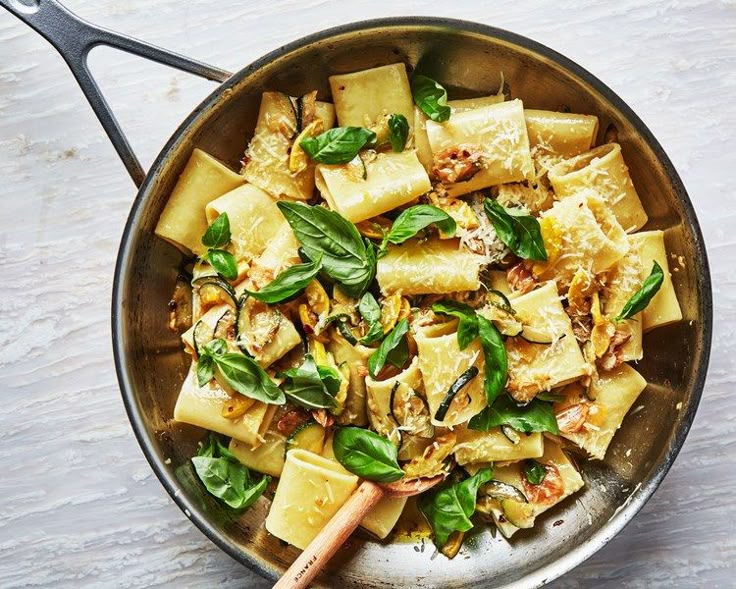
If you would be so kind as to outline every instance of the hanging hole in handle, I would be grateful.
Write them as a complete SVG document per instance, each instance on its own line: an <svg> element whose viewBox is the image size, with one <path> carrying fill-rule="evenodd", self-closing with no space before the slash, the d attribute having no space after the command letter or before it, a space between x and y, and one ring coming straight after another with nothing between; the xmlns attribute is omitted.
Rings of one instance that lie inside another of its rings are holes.
<svg viewBox="0 0 736 589"><path fill-rule="evenodd" d="M27 14L34 14L39 10L40 6L40 0L12 0L11 5L20 12Z"/></svg>

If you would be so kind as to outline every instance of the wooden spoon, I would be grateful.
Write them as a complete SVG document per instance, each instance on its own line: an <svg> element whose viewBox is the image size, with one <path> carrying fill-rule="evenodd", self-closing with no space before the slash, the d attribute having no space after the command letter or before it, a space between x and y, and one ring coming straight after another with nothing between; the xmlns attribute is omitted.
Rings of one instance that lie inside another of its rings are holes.
<svg viewBox="0 0 736 589"><path fill-rule="evenodd" d="M357 527L366 515L384 496L399 497L407 497L420 494L444 480L444 474L426 479L401 480L391 483L379 484L365 480L293 563L279 581L274 585L273 589L305 589L317 575Z"/></svg>

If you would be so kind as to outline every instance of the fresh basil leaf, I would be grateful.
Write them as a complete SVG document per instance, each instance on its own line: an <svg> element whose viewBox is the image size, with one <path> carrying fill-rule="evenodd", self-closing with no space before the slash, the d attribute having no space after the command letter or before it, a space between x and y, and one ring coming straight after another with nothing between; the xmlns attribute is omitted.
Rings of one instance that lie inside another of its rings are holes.
<svg viewBox="0 0 736 589"><path fill-rule="evenodd" d="M449 299L433 304L432 309L434 312L455 317L459 319L457 334L458 345L461 350L465 349L478 335L478 319L474 309L462 303Z"/></svg>
<svg viewBox="0 0 736 589"><path fill-rule="evenodd" d="M547 473L546 467L533 459L529 459L524 462L523 471L527 481L531 484L538 485L543 481Z"/></svg>
<svg viewBox="0 0 736 589"><path fill-rule="evenodd" d="M368 358L368 367L370 376L376 378L379 373L387 362L393 365L401 367L408 357L408 349L405 336L408 331L409 325L407 319L401 319L381 343L377 350ZM389 357L394 350L398 350L393 356ZM403 363L401 360L403 356Z"/></svg>
<svg viewBox="0 0 736 589"><path fill-rule="evenodd" d="M478 431L487 431L496 426L507 425L518 431L527 433L547 431L556 434L560 433L551 404L534 398L529 404L519 407L507 394L497 398L493 405L487 407L481 412L472 418L469 423L469 428Z"/></svg>
<svg viewBox="0 0 736 589"><path fill-rule="evenodd" d="M365 320L369 327L368 331L365 336L359 340L361 344L371 344L381 339L383 335L383 327L381 323L381 312L380 307L376 300L371 293L365 293L360 301L358 309L363 319Z"/></svg>
<svg viewBox="0 0 736 589"><path fill-rule="evenodd" d="M204 246L210 248L223 248L231 241L231 232L228 214L224 212L218 216L208 228L201 240Z"/></svg>
<svg viewBox="0 0 736 589"><path fill-rule="evenodd" d="M484 386L487 404L491 405L504 390L507 380L507 372L508 366L506 349L502 336L493 323L481 315L477 315L479 334L481 344L484 354L485 373Z"/></svg>
<svg viewBox="0 0 736 589"><path fill-rule="evenodd" d="M414 102L431 120L438 122L444 122L450 119L451 109L447 104L447 92L444 87L434 80L428 77L421 75L414 75L411 82L411 86Z"/></svg>
<svg viewBox="0 0 736 589"><path fill-rule="evenodd" d="M630 318L646 308L659 290L664 280L664 274L660 265L654 260L652 269L649 276L644 280L640 288L627 302L624 306L620 314L616 317L616 321L622 321Z"/></svg>
<svg viewBox="0 0 736 589"><path fill-rule="evenodd" d="M356 227L350 222L337 213L320 206L312 206L295 202L279 201L277 205L286 219L306 254L312 260L321 259L324 271L339 284L341 290L350 297L357 298L364 293L375 276L376 264L375 252L372 245L367 248Z"/></svg>
<svg viewBox="0 0 736 589"><path fill-rule="evenodd" d="M222 338L215 338L209 342L204 345L203 350L205 354L216 356L220 356L227 352L227 342Z"/></svg>
<svg viewBox="0 0 736 589"><path fill-rule="evenodd" d="M219 249L209 249L206 256L211 266L220 274L225 278L229 280L236 280L238 276L238 272L237 263L234 256L230 252Z"/></svg>
<svg viewBox="0 0 736 589"><path fill-rule="evenodd" d="M336 397L339 392L343 382L343 379L338 370L333 367L329 366L318 365L317 368L319 376L327 390L327 391L332 397Z"/></svg>
<svg viewBox="0 0 736 589"><path fill-rule="evenodd" d="M290 267L281 272L268 284L258 291L244 290L247 294L260 301L270 304L280 303L302 292L319 273L322 265L321 259L313 262L298 264Z"/></svg>
<svg viewBox="0 0 736 589"><path fill-rule="evenodd" d="M203 387L207 385L214 376L214 362L211 356L206 354L204 354L199 357L197 367L197 378L199 387Z"/></svg>
<svg viewBox="0 0 736 589"><path fill-rule="evenodd" d="M433 223L444 233L451 236L455 234L456 226L454 219L441 209L430 205L421 204L410 207L402 212L393 223L390 230L385 234L381 248L384 249L387 242L398 245L403 243Z"/></svg>
<svg viewBox="0 0 736 589"><path fill-rule="evenodd" d="M419 497L419 508L433 530L435 544L440 550L444 547L452 533L457 531L462 532L468 531L474 526L470 518L475 511L477 495L480 486L492 479L492 468L483 468L473 476L461 482L444 486L436 490L426 492Z"/></svg>
<svg viewBox="0 0 736 589"><path fill-rule="evenodd" d="M409 124L405 116L401 114L391 114L388 120L389 134L389 138L393 152L402 152L406 145L409 133Z"/></svg>
<svg viewBox="0 0 736 589"><path fill-rule="evenodd" d="M397 449L388 439L372 431L357 427L341 427L336 430L333 440L333 451L338 462L349 471L365 479L380 482L392 482L402 478L404 474L397 461Z"/></svg>
<svg viewBox="0 0 736 589"><path fill-rule="evenodd" d="M197 474L209 493L218 498L234 509L244 509L252 505L263 492L271 480L269 476L264 476L257 482L252 481L248 469L238 461L235 457L220 441L218 437L211 433L207 442L199 450L197 455L191 459Z"/></svg>
<svg viewBox="0 0 736 589"><path fill-rule="evenodd" d="M248 397L270 404L280 405L285 403L285 394L272 380L256 361L240 353L225 353L218 356L213 356L216 367L216 374L221 375L225 382L238 392Z"/></svg>
<svg viewBox="0 0 736 589"><path fill-rule="evenodd" d="M505 208L494 200L486 199L484 204L485 212L491 221L500 240L515 254L520 258L541 261L547 260L547 255L538 220L534 217L526 214L518 210Z"/></svg>
<svg viewBox="0 0 736 589"><path fill-rule="evenodd" d="M361 127L336 127L314 137L308 137L299 142L302 148L313 161L326 164L344 164L349 162L365 147L374 144L376 140L376 133Z"/></svg>
<svg viewBox="0 0 736 589"><path fill-rule="evenodd" d="M331 408L336 405L335 397L331 394L322 379L317 366L311 354L306 354L304 361L301 366L281 372L279 376L287 379L282 386L285 394L293 402L309 409Z"/></svg>

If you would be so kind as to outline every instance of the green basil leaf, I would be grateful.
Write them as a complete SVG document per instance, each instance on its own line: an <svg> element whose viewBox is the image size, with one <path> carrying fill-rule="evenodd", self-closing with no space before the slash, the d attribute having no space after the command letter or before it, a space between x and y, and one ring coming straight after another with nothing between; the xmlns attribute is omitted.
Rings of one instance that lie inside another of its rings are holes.
<svg viewBox="0 0 736 589"><path fill-rule="evenodd" d="M229 280L236 280L238 276L238 272L237 263L234 256L230 252L219 249L210 249L207 254L207 260L214 269L225 278Z"/></svg>
<svg viewBox="0 0 736 589"><path fill-rule="evenodd" d="M487 404L491 405L504 390L507 380L507 371L508 367L506 350L503 338L493 323L481 315L477 315L479 334L481 344L484 354L485 373L484 386Z"/></svg>
<svg viewBox="0 0 736 589"><path fill-rule="evenodd" d="M203 348L205 354L216 356L219 356L227 352L227 342L222 338L216 338L205 344Z"/></svg>
<svg viewBox="0 0 736 589"><path fill-rule="evenodd" d="M203 246L210 248L223 248L231 241L231 232L228 214L224 212L213 221L201 239Z"/></svg>
<svg viewBox="0 0 736 589"><path fill-rule="evenodd" d="M391 229L386 233L382 247L385 247L385 243L389 242L396 245L401 244L413 237L420 231L434 222L443 234L454 235L456 230L456 223L446 212L436 207L429 205L415 205L403 211L396 219L393 223Z"/></svg>
<svg viewBox="0 0 736 589"><path fill-rule="evenodd" d="M210 432L206 440L198 449L197 456L204 457L215 457L216 453L219 448L218 440L217 435L212 432Z"/></svg>
<svg viewBox="0 0 736 589"><path fill-rule="evenodd" d="M620 314L616 317L616 321L622 321L630 318L646 308L659 290L664 280L664 274L660 265L654 260L652 269L649 276L644 280L640 288L627 302L624 306Z"/></svg>
<svg viewBox="0 0 736 589"><path fill-rule="evenodd" d="M524 474L528 482L531 484L537 485L541 483L545 477L547 473L546 467L533 459L529 459L524 462L523 469Z"/></svg>
<svg viewBox="0 0 736 589"><path fill-rule="evenodd" d="M500 240L515 254L520 258L541 261L547 260L547 255L538 220L534 217L517 210L505 208L494 200L486 199L484 204L485 212L491 221Z"/></svg>
<svg viewBox="0 0 736 589"><path fill-rule="evenodd" d="M391 114L388 120L389 134L389 138L393 152L402 152L406 145L409 133L409 124L405 116L401 114Z"/></svg>
<svg viewBox="0 0 736 589"><path fill-rule="evenodd" d="M349 162L365 147L374 144L376 140L376 133L361 127L336 127L314 137L308 137L299 142L302 148L313 161L326 164L344 164Z"/></svg>
<svg viewBox="0 0 736 589"><path fill-rule="evenodd" d="M428 77L421 75L414 75L411 82L411 86L414 102L431 120L438 122L444 122L450 119L451 109L447 104L447 92L444 87L434 80Z"/></svg>
<svg viewBox="0 0 736 589"><path fill-rule="evenodd" d="M306 254L312 260L321 259L323 270L338 283L343 293L356 299L363 294L375 276L376 265L375 252L372 245L367 248L356 227L337 213L320 206L312 206L295 202L279 201L277 205L286 219Z"/></svg>
<svg viewBox="0 0 736 589"><path fill-rule="evenodd" d="M368 331L364 337L359 340L361 344L371 344L381 339L383 335L383 327L380 321L381 317L381 312L380 307L376 300L371 293L365 293L360 301L358 309L363 319L365 320L369 327Z"/></svg>
<svg viewBox="0 0 736 589"><path fill-rule="evenodd" d="M408 331L409 325L407 319L401 319L397 324L381 343L377 350L368 358L368 367L370 376L375 378L387 362L397 367L401 367L408 357L408 349L405 335ZM399 350L390 359L388 355L395 350Z"/></svg>
<svg viewBox="0 0 736 589"><path fill-rule="evenodd" d="M506 394L496 399L494 403L472 418L469 423L469 428L478 431L487 431L496 426L507 425L518 431L527 433L547 431L556 434L560 433L551 404L534 398L529 404L520 407Z"/></svg>
<svg viewBox="0 0 736 589"><path fill-rule="evenodd" d="M341 427L336 430L333 440L333 448L335 457L340 464L349 471L365 479L380 482L392 482L402 478L404 474L397 461L397 449L388 439L372 431L357 427Z"/></svg>
<svg viewBox="0 0 736 589"><path fill-rule="evenodd" d="M327 390L327 391L333 398L337 396L344 380L338 370L333 367L329 366L318 365L317 368L319 376Z"/></svg>
<svg viewBox="0 0 736 589"><path fill-rule="evenodd" d="M287 397L295 403L309 409L333 408L336 404L334 396L330 394L321 377L318 367L310 354L306 354L304 361L301 366L281 372L279 376L287 379L282 386Z"/></svg>
<svg viewBox="0 0 736 589"><path fill-rule="evenodd" d="M279 273L275 279L258 291L251 291L246 289L245 292L257 300L270 304L280 303L302 292L315 277L319 274L322 264L320 259L313 262L298 264L290 267Z"/></svg>
<svg viewBox="0 0 736 589"><path fill-rule="evenodd" d="M461 350L465 349L478 335L478 319L474 309L462 303L449 299L436 303L432 306L432 310L436 313L448 315L455 317L459 319L457 334L458 345Z"/></svg>
<svg viewBox="0 0 736 589"><path fill-rule="evenodd" d="M206 354L204 354L199 357L197 367L197 378L199 386L202 387L206 386L209 381L214 377L214 362L211 356Z"/></svg>
<svg viewBox="0 0 736 589"><path fill-rule="evenodd" d="M440 487L439 489L426 492L419 497L419 508L433 530L435 544L440 550L444 547L452 533L457 531L462 532L468 531L474 526L470 518L475 511L477 495L480 486L492 479L492 468L483 468L473 476L461 482Z"/></svg>
<svg viewBox="0 0 736 589"><path fill-rule="evenodd" d="M280 405L285 403L285 394L272 380L256 361L240 353L226 353L219 356L213 356L217 371L229 386L245 396L270 404Z"/></svg>

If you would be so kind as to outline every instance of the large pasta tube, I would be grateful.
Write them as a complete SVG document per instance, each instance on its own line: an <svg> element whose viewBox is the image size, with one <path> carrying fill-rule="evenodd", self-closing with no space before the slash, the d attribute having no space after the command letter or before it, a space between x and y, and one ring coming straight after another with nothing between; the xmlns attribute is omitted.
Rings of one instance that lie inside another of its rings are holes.
<svg viewBox="0 0 736 589"><path fill-rule="evenodd" d="M196 371L196 363L193 363L182 385L174 410L174 419L180 422L192 424L239 440L250 446L258 445L262 442L262 437L269 425L277 406L255 401L242 416L232 419L222 415L223 405L230 400L230 395L225 391L213 380L203 387L198 386Z"/></svg>
<svg viewBox="0 0 736 589"><path fill-rule="evenodd" d="M426 241L411 240L399 246L390 247L387 254L378 260L376 277L382 292L386 294L400 293L404 295L442 293L476 290L480 287L479 274L483 257L459 249L457 240L453 239L445 240L431 239Z"/></svg>
<svg viewBox="0 0 736 589"><path fill-rule="evenodd" d="M307 200L312 197L314 189L314 166L310 163L300 171L290 169L289 158L294 141L298 135L296 116L292 98L280 92L264 92L262 98L254 135L246 152L246 163L243 169L243 174L246 180L277 198L286 197L299 200ZM330 103L316 102L316 118L322 121L323 131L332 128L334 121L334 108Z"/></svg>
<svg viewBox="0 0 736 589"><path fill-rule="evenodd" d="M449 149L463 145L480 154L480 170L468 180L448 185L447 189L449 196L457 196L494 185L534 178L534 168L531 156L522 102L518 99L457 113L444 123L439 123L429 120L426 124L427 133L434 157Z"/></svg>
<svg viewBox="0 0 736 589"><path fill-rule="evenodd" d="M371 158L367 156L358 156L353 161L343 165L318 165L316 171L316 180L318 188L330 207L352 222L358 222L378 215L414 200L431 189L431 183L427 174L413 150L406 150L400 153L380 153Z"/></svg>
<svg viewBox="0 0 736 589"><path fill-rule="evenodd" d="M544 280L554 278L557 282L561 292L565 290L576 272L581 268L595 274L606 271L625 255L629 248L629 241L623 229L611 212L606 203L593 192L589 190L556 202L551 209L541 215L540 225L548 257L547 261L534 264L533 271L536 276Z"/></svg>
<svg viewBox="0 0 736 589"><path fill-rule="evenodd" d="M538 147L548 154L557 155L564 157L573 157L590 149L595 141L598 129L598 117L591 115L576 114L530 109L525 109L524 114L531 148Z"/></svg>
<svg viewBox="0 0 736 589"><path fill-rule="evenodd" d="M412 127L413 99L405 66L402 62L356 72L331 76L329 80L339 125L346 126L369 127L383 114L403 114Z"/></svg>
<svg viewBox="0 0 736 589"><path fill-rule="evenodd" d="M646 380L635 370L625 363L608 372L602 372L593 381L591 385L591 396L594 400L588 413L588 417L579 432L560 434L569 439L588 452L592 457L603 460L607 449L615 433L619 429L626 414L647 384Z"/></svg>
<svg viewBox="0 0 736 589"><path fill-rule="evenodd" d="M270 429L265 433L263 443L254 448L249 445L234 438L230 442L229 449L242 464L255 471L280 478L284 463L286 450L286 439L281 433L274 429Z"/></svg>
<svg viewBox="0 0 736 589"><path fill-rule="evenodd" d="M657 327L682 321L682 314L674 288L669 270L668 258L664 242L664 233L658 230L637 233L629 237L632 246L637 252L642 265L642 280L649 275L655 260L661 267L664 274L664 279L659 291L652 299L649 304L642 312L643 331L646 332Z"/></svg>
<svg viewBox="0 0 736 589"><path fill-rule="evenodd" d="M544 449L542 434L537 432L529 435L520 436L520 440L516 444L512 442L501 432L500 428L493 428L487 432L474 431L464 426L456 430L457 442L453 452L458 463L462 465L469 463L481 463L511 461L541 457Z"/></svg>
<svg viewBox="0 0 736 589"><path fill-rule="evenodd" d="M206 208L207 223L212 223L221 213L227 213L230 224L232 239L237 259L249 261L262 253L279 231L284 223L284 219L275 202L268 194L252 184L246 184L229 192L209 203Z"/></svg>
<svg viewBox="0 0 736 589"><path fill-rule="evenodd" d="M453 426L463 423L482 410L487 405L483 384L484 358L479 341L475 340L464 349L460 350L457 341L457 336L455 332L435 337L428 337L426 331L419 329L415 335L418 352L419 364L427 401L434 425ZM455 395L443 421L436 421L434 417L452 384L473 365L478 369L478 374Z"/></svg>
<svg viewBox="0 0 736 589"><path fill-rule="evenodd" d="M507 391L519 402L528 402L539 393L575 380L587 374L588 366L577 344L570 320L561 303L554 282L550 281L541 287L526 294L514 298L512 304L517 313L516 318L534 331L536 338L549 343L532 343L521 337L511 337L506 340L508 371Z"/></svg>
<svg viewBox="0 0 736 589"><path fill-rule="evenodd" d="M372 428L378 433L396 441L399 425L393 416L391 407L392 395L401 395L405 392L400 389L407 387L416 390L420 389L422 382L421 374L417 357L415 357L407 368L399 374L389 379L377 381L370 377L366 377L368 419Z"/></svg>
<svg viewBox="0 0 736 589"><path fill-rule="evenodd" d="M587 188L592 188L605 200L626 232L636 231L646 224L648 218L634 186L623 158L620 145L616 143L610 143L595 148L570 159L560 162L549 171L548 176L558 198L562 198L574 195Z"/></svg>
<svg viewBox="0 0 736 589"><path fill-rule="evenodd" d="M269 533L303 550L330 520L350 496L357 487L358 477L348 473L338 463L313 453L299 449L293 449L287 453L286 459L271 507L264 525Z"/></svg>
<svg viewBox="0 0 736 589"><path fill-rule="evenodd" d="M244 183L243 177L231 170L202 150L195 148L178 180L160 217L154 233L175 245L186 253L190 251L196 254L202 254L206 249L201 243L201 239L207 229L207 220L205 214L205 208L208 203Z"/></svg>

